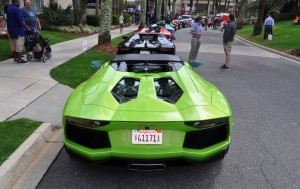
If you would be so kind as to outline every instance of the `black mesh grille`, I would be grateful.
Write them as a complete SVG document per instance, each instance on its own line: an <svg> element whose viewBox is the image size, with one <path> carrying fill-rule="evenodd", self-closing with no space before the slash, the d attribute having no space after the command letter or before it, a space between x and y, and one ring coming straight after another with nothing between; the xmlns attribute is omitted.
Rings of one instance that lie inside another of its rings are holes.
<svg viewBox="0 0 300 189"><path fill-rule="evenodd" d="M183 147L186 148L201 149L218 143L227 139L228 133L228 127L226 123L225 125L203 130L190 132L186 133L186 135Z"/></svg>
<svg viewBox="0 0 300 189"><path fill-rule="evenodd" d="M108 134L107 132L98 131L96 130L88 129L76 126L71 124L67 124L66 128L67 138L72 141L83 146L93 149L106 148L111 147L109 139Z"/></svg>

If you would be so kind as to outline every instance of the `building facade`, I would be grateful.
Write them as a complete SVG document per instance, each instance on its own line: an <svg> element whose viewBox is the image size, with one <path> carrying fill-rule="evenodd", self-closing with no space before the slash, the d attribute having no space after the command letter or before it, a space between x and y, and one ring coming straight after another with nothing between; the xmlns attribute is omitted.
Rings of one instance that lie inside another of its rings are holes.
<svg viewBox="0 0 300 189"><path fill-rule="evenodd" d="M193 12L199 13L203 15L207 15L205 14L208 13L208 15L215 14L222 12L227 12L231 10L232 10L235 5L235 1L231 0L221 0L221 2L217 9L215 8L213 11L213 0L199 0L193 0L192 11ZM184 7L186 12L186 14L188 14L190 9L190 0L177 0L176 2L175 11L177 11L177 9L180 13L183 7ZM198 1L198 5L197 2L197 1ZM226 7L225 5L226 3Z"/></svg>

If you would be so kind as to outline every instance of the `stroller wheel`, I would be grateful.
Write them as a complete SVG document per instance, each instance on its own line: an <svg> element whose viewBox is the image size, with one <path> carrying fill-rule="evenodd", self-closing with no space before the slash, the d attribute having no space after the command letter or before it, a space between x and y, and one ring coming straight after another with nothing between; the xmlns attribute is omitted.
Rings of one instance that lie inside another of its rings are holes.
<svg viewBox="0 0 300 189"><path fill-rule="evenodd" d="M32 56L31 54L27 54L27 60L30 61L31 61L33 57Z"/></svg>
<svg viewBox="0 0 300 189"><path fill-rule="evenodd" d="M46 63L47 62L47 58L45 57L42 58L43 63Z"/></svg>

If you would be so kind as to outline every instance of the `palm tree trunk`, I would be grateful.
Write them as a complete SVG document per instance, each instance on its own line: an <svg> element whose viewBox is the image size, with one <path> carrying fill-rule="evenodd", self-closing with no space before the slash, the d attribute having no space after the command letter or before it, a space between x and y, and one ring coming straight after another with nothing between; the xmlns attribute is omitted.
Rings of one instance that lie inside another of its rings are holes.
<svg viewBox="0 0 300 189"><path fill-rule="evenodd" d="M209 14L209 8L210 0L207 0L207 9L206 7L207 12L206 16L210 15Z"/></svg>
<svg viewBox="0 0 300 189"><path fill-rule="evenodd" d="M111 21L112 9L111 11L112 4L112 0L101 0L101 14L100 19L101 17L100 24L100 32L98 36L98 44L111 44L111 40L110 29Z"/></svg>
<svg viewBox="0 0 300 189"><path fill-rule="evenodd" d="M260 35L262 31L262 27L264 19L265 11L265 0L259 0L258 15L258 17L256 23L254 24L253 31L253 35Z"/></svg>
<svg viewBox="0 0 300 189"><path fill-rule="evenodd" d="M177 0L173 0L172 5L172 18L174 18L176 13L175 11L176 1Z"/></svg>
<svg viewBox="0 0 300 189"><path fill-rule="evenodd" d="M157 0L157 5L156 14L156 18L158 21L161 17L161 11L163 0Z"/></svg>
<svg viewBox="0 0 300 189"><path fill-rule="evenodd" d="M96 15L99 16L99 0L96 0Z"/></svg>
<svg viewBox="0 0 300 189"><path fill-rule="evenodd" d="M216 0L213 0L212 11L213 16L215 13L215 4Z"/></svg>
<svg viewBox="0 0 300 189"><path fill-rule="evenodd" d="M190 8L189 13L191 16L192 12L193 0L190 0Z"/></svg>
<svg viewBox="0 0 300 189"><path fill-rule="evenodd" d="M79 1L77 0L72 0L73 10L74 21L73 24L75 25L79 25L79 13L78 13L80 8Z"/></svg>
<svg viewBox="0 0 300 189"><path fill-rule="evenodd" d="M141 4L139 5L141 5L140 18L139 25L138 29L141 29L145 27L146 23L146 0L141 0Z"/></svg>

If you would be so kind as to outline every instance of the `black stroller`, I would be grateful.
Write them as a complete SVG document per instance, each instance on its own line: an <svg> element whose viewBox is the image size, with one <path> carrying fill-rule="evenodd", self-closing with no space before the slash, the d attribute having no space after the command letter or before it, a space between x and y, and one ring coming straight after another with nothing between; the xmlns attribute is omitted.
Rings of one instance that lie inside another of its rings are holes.
<svg viewBox="0 0 300 189"><path fill-rule="evenodd" d="M25 34L25 44L27 55L27 60L29 61L33 59L31 58L39 59L46 63L47 59L50 59L52 56L51 52L52 52L51 48L48 43L48 39L47 38L43 38L39 32L31 30L32 31L26 31Z"/></svg>

